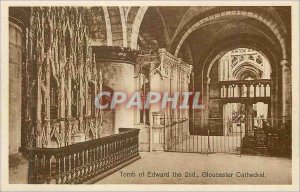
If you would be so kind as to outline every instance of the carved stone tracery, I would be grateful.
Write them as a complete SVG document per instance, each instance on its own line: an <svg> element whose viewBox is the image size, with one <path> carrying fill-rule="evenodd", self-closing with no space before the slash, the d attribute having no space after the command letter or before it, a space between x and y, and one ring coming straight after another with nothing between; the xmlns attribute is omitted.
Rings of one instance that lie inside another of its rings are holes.
<svg viewBox="0 0 300 192"><path fill-rule="evenodd" d="M137 58L136 71L136 77L138 74L142 74L148 77L148 76L155 75L156 73L160 74L161 78L164 79L169 77L173 78L171 74L174 74L174 70L176 70L185 75L182 76L186 76L186 82L189 83L190 81L190 75L192 71L192 65L190 65L186 63L179 58L177 58L168 52L164 49L159 49L159 51L158 52L148 51L140 51L140 53Z"/></svg>
<svg viewBox="0 0 300 192"><path fill-rule="evenodd" d="M78 133L89 133L89 129L93 134L93 138L98 138L101 126L101 112L95 109L92 114L88 111L84 110L89 102L87 98L92 99L95 95L88 97L88 83L93 82L93 93L99 92L101 88L101 72L94 67L95 60L92 54L92 49L89 45L89 32L86 25L89 14L89 8L61 7L31 7L30 25L27 30L26 41L25 77L26 107L25 121L26 145L34 147L49 147L52 139L56 140L58 148L59 147L71 144L72 136ZM85 114L89 114L91 118L87 118ZM93 126L89 126L89 122L93 122ZM51 92L53 86L56 92ZM57 115L50 115L56 111Z"/></svg>

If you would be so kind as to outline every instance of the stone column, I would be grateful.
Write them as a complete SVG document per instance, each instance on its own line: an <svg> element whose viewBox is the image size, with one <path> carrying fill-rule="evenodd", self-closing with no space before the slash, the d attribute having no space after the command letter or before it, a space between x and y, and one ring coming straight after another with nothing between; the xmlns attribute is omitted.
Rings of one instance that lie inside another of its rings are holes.
<svg viewBox="0 0 300 192"><path fill-rule="evenodd" d="M164 125L162 125L161 120L162 116L163 118L163 113L161 112L152 112L153 121L151 124L151 132L152 130L150 145L150 153L153 149L153 151L164 151L165 149L165 136Z"/></svg>
<svg viewBox="0 0 300 192"><path fill-rule="evenodd" d="M135 90L134 68L135 64L135 52L127 48L116 47L102 46L93 47L93 49L96 59L97 70L101 70L103 77L103 85L110 87L115 92L125 92L127 96L127 102ZM114 133L118 133L118 128L134 128L134 108L131 107L127 109L125 105L117 105L115 109ZM96 93L97 96L100 93Z"/></svg>
<svg viewBox="0 0 300 192"><path fill-rule="evenodd" d="M165 150L163 148L164 136L163 127L160 122L160 115L162 114L160 106L161 102L158 103L150 105L150 112L149 110L150 118L150 127L151 125L150 132L150 153L152 150L157 151ZM152 74L150 77L150 88L151 92L156 92L161 93L161 87L163 80L160 75L161 74L155 73L157 74Z"/></svg>
<svg viewBox="0 0 300 192"><path fill-rule="evenodd" d="M10 7L9 10L9 73L9 134L9 155L16 154L21 146L21 140L25 145L25 138L21 138L22 122L22 114L24 114L23 119L23 125L25 125L25 121L28 122L29 120L25 118L26 111L25 106L22 106L22 96L25 101L25 90L26 89L25 85L22 85L22 78L23 78L25 82L26 76L22 77L22 72L22 70L26 70L22 66L25 61L22 57L23 49L26 45L25 40L26 28L24 27L28 24L29 14L25 8L15 7Z"/></svg>
<svg viewBox="0 0 300 192"><path fill-rule="evenodd" d="M18 150L21 145L21 115L22 83L22 77L21 79L22 71L22 28L15 24L11 22L9 24L9 83L9 126L10 124L9 131L9 154L13 154L18 152Z"/></svg>
<svg viewBox="0 0 300 192"><path fill-rule="evenodd" d="M283 60L281 61L282 71L282 123L286 125L287 121L291 119L292 105L292 101L291 78L291 66L288 60Z"/></svg>

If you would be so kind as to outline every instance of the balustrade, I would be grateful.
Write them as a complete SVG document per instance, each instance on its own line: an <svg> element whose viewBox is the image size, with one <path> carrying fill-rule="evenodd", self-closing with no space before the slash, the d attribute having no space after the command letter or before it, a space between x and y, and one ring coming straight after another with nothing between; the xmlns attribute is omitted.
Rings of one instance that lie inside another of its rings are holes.
<svg viewBox="0 0 300 192"><path fill-rule="evenodd" d="M123 129L119 129L120 133L113 135L101 138L79 143L59 148L26 148L29 159L29 174L28 183L33 184L47 184L52 183L57 184L88 183L92 183L98 180L110 172L116 171L116 169L121 167L140 158L138 148L139 143L138 141L139 129Z"/></svg>
<svg viewBox="0 0 300 192"><path fill-rule="evenodd" d="M220 96L222 98L266 98L270 97L271 93L270 94L271 88L271 82L272 81L263 79L261 80L251 80L231 81L221 81L219 82Z"/></svg>

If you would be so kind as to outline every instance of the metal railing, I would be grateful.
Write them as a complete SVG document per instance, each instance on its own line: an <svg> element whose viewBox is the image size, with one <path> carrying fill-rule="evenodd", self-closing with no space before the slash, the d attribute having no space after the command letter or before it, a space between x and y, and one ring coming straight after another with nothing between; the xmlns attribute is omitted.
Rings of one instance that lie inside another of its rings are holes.
<svg viewBox="0 0 300 192"><path fill-rule="evenodd" d="M181 152L187 152L206 153L204 154L213 153L226 153L239 154L241 153L242 133L244 133L241 127L234 127L229 131L224 131L222 124L218 125L222 118L209 118L210 126L205 126L194 124L200 119L188 118L190 119L182 118L174 118L170 119L165 117L164 121L167 123L165 124L166 142L165 147L166 151ZM213 120L215 124L212 123Z"/></svg>
<svg viewBox="0 0 300 192"><path fill-rule="evenodd" d="M283 129L275 128L270 125L271 119L261 119L261 123L259 127L253 125L252 129L246 127L245 122L232 122L230 126L224 127L222 118L209 118L207 121L207 126L201 125L201 119L195 118L161 118L165 128L165 150L172 152L192 152L208 154L211 153L226 153L242 155L243 154L275 156L284 156L291 157L291 144L292 143L291 136L291 126L289 125Z"/></svg>

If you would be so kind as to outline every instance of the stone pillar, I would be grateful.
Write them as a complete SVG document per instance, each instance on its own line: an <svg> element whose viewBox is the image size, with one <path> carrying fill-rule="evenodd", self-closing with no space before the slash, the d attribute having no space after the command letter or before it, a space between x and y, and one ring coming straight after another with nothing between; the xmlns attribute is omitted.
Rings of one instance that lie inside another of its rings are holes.
<svg viewBox="0 0 300 192"><path fill-rule="evenodd" d="M127 48L116 47L102 46L96 46L92 48L95 55L97 68L97 69L102 71L103 79L103 85L111 88L115 92L126 92L127 97L131 97L135 90L134 68L135 64L135 52ZM134 110L131 106L128 110L125 105L117 105L115 109L114 133L118 133L118 128L134 128Z"/></svg>
<svg viewBox="0 0 300 192"><path fill-rule="evenodd" d="M22 78L26 79L26 77L22 77L22 71L25 70L22 66L25 61L23 59L23 49L26 45L24 37L26 33L26 29L25 26L27 26L29 22L29 13L28 9L19 7L10 7L9 10L9 155L17 153L20 147L22 142L25 143L25 138L22 138L22 114L24 114L24 126L25 124L25 115L26 113L25 106L26 105L22 106L22 97L25 92L26 87L22 83Z"/></svg>
<svg viewBox="0 0 300 192"><path fill-rule="evenodd" d="M287 123L287 121L291 119L292 105L292 101L291 78L291 66L288 60L283 60L281 61L282 71L282 122L283 124Z"/></svg>
<svg viewBox="0 0 300 192"><path fill-rule="evenodd" d="M163 127L160 122L161 108L160 106L161 102L158 102L158 103L150 105L150 112L149 110L150 118L150 144L150 152L160 150L158 151L164 150L163 147L164 138ZM155 73L157 74L152 74L150 77L150 88L151 92L155 92L162 93L161 88L161 87L163 80L160 75L161 74Z"/></svg>
<svg viewBox="0 0 300 192"><path fill-rule="evenodd" d="M162 116L163 118L163 113L161 112L152 112L153 121L151 127L152 131L150 145L150 153L153 149L153 151L164 151L165 149L165 134L164 125L162 125L161 120Z"/></svg>
<svg viewBox="0 0 300 192"><path fill-rule="evenodd" d="M21 111L22 95L22 32L23 32L21 27L9 21L9 154L14 154L18 152L19 147L21 147Z"/></svg>

